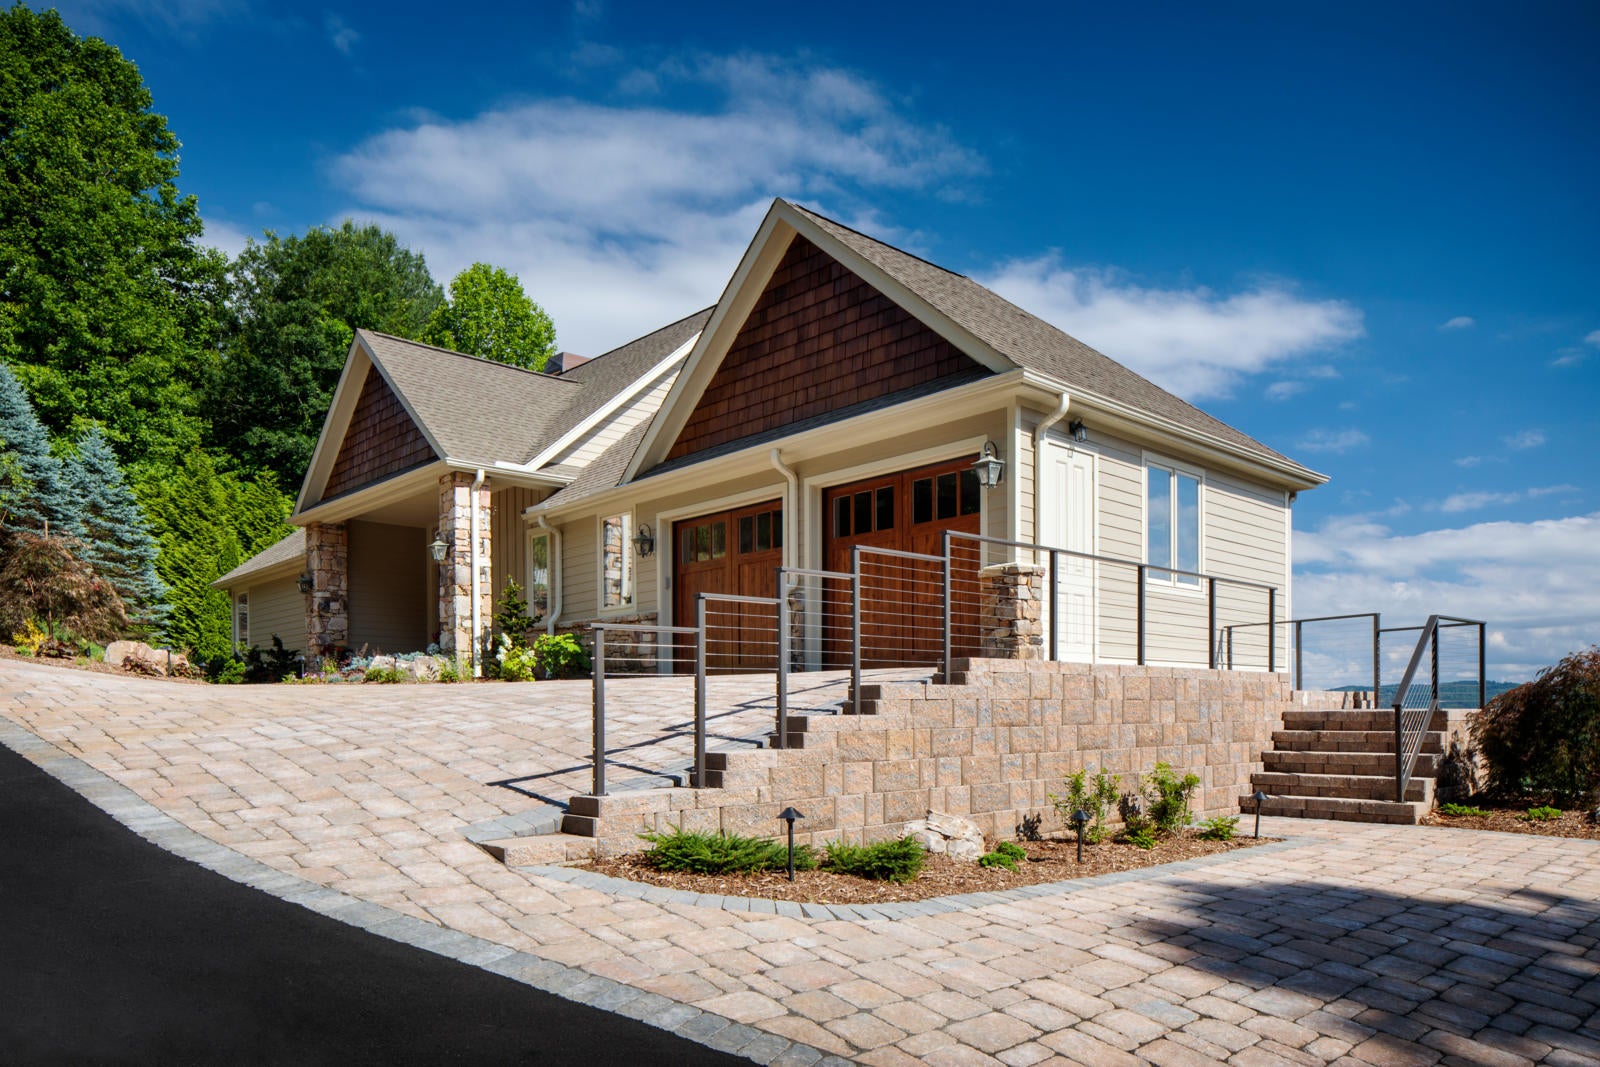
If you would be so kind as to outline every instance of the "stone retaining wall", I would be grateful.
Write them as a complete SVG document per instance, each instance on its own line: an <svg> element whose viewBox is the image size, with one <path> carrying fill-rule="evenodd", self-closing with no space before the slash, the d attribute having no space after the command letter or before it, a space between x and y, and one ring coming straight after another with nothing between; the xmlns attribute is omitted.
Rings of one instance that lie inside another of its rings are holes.
<svg viewBox="0 0 1600 1067"><path fill-rule="evenodd" d="M1237 798L1244 793L1291 700L1289 675L1190 669L975 660L959 663L954 685L903 683L864 687L863 715L806 715L792 720L797 748L712 754L708 781L723 788L652 790L601 798L575 797L564 830L602 837L602 852L636 849L638 832L680 829L762 835L778 834L777 812L792 804L807 817L797 825L797 841L873 841L898 836L906 823L933 810L972 817L991 837L1011 838L1024 820L1034 820L1045 834L1063 830L1047 794L1063 790L1063 776L1080 768L1118 772L1129 786L1159 760L1202 777L1193 803L1197 815L1238 814Z"/></svg>

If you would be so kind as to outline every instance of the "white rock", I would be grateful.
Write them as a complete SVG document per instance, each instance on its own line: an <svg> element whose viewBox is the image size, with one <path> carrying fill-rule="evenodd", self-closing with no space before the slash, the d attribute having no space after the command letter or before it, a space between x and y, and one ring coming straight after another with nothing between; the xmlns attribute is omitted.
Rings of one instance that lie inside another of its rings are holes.
<svg viewBox="0 0 1600 1067"><path fill-rule="evenodd" d="M909 822L905 825L904 834L913 837L929 852L947 854L953 859L974 861L985 852L984 836L976 823L963 817L929 810L926 818Z"/></svg>

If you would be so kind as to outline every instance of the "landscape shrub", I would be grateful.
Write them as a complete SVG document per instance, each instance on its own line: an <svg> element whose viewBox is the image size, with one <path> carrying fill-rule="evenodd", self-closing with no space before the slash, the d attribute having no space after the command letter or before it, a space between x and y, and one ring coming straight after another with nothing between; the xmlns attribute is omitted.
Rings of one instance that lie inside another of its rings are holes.
<svg viewBox="0 0 1600 1067"><path fill-rule="evenodd" d="M1232 839L1235 835L1240 817L1234 816L1218 816L1202 821L1197 836L1205 840L1227 841Z"/></svg>
<svg viewBox="0 0 1600 1067"><path fill-rule="evenodd" d="M380 684L402 684L412 680L412 676L405 670L395 667L369 667L363 675L363 681L367 683Z"/></svg>
<svg viewBox="0 0 1600 1067"><path fill-rule="evenodd" d="M1531 681L1494 697L1472 718L1471 735L1486 767L1488 791L1503 798L1549 798L1564 806L1580 806L1600 794L1600 647L1591 647L1569 655L1553 667L1544 669Z"/></svg>
<svg viewBox="0 0 1600 1067"><path fill-rule="evenodd" d="M103 642L117 638L129 627L123 604L111 585L74 554L73 541L57 536L45 537L26 531L9 532L4 552L0 554L0 634L18 632L31 621L38 620L55 635L70 634L77 638Z"/></svg>
<svg viewBox="0 0 1600 1067"><path fill-rule="evenodd" d="M1160 833L1173 834L1190 822L1190 796L1200 783L1199 777L1191 773L1180 778L1166 762L1157 762L1152 771L1142 780L1142 789L1146 802L1144 810L1148 819Z"/></svg>
<svg viewBox="0 0 1600 1067"><path fill-rule="evenodd" d="M534 650L525 646L519 648L510 634L503 633L498 637L499 647L494 656L497 676L503 680L517 682L532 681L537 675L538 664Z"/></svg>
<svg viewBox="0 0 1600 1067"><path fill-rule="evenodd" d="M535 624L528 612L528 605L517 582L509 580L500 594L498 609L494 617L494 631L502 637L510 637L512 647L521 648L527 646L529 633Z"/></svg>
<svg viewBox="0 0 1600 1067"><path fill-rule="evenodd" d="M1518 817L1524 821L1535 822L1551 821L1559 819L1562 813L1561 809L1549 806L1537 806L1528 809L1523 815Z"/></svg>
<svg viewBox="0 0 1600 1067"><path fill-rule="evenodd" d="M983 854L978 859L978 865L985 867L1003 867L1014 872L1018 871L1018 862L1026 860L1027 854L1025 850L1013 842L1001 842L994 851Z"/></svg>
<svg viewBox="0 0 1600 1067"><path fill-rule="evenodd" d="M1145 850L1154 849L1159 842L1158 832L1153 824L1146 822L1134 827L1126 828L1120 837L1123 842L1134 845Z"/></svg>
<svg viewBox="0 0 1600 1067"><path fill-rule="evenodd" d="M1106 832L1104 821L1108 810L1117 803L1121 792L1120 776L1099 771L1090 782L1086 768L1065 776L1067 789L1065 798L1049 793L1049 798L1065 826L1072 827L1071 815L1081 809L1091 816L1085 827L1084 840L1089 843L1097 843L1104 839Z"/></svg>
<svg viewBox="0 0 1600 1067"><path fill-rule="evenodd" d="M1440 804L1437 810L1444 815L1458 817L1485 817L1491 813L1479 807L1452 802Z"/></svg>
<svg viewBox="0 0 1600 1067"><path fill-rule="evenodd" d="M657 870L705 874L747 873L787 869L788 856L786 844L773 840L718 833L711 834L678 830L663 834L648 833L639 835L653 845L644 854L644 859ZM817 866L817 856L810 846L802 845L795 848L794 861L796 870L810 870Z"/></svg>
<svg viewBox="0 0 1600 1067"><path fill-rule="evenodd" d="M546 679L560 679L580 677L588 673L591 668L589 656L575 636L568 634L543 634L534 641L532 651L539 675Z"/></svg>
<svg viewBox="0 0 1600 1067"><path fill-rule="evenodd" d="M922 845L911 836L862 846L851 845L843 842L834 842L827 845L826 866L831 870L874 880L904 883L912 881L920 872L925 862L926 852Z"/></svg>

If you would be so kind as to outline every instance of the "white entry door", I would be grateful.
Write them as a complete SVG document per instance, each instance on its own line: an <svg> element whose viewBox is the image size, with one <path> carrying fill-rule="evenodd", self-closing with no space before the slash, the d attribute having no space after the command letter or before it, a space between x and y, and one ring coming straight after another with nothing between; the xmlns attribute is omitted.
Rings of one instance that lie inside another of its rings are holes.
<svg viewBox="0 0 1600 1067"><path fill-rule="evenodd" d="M1044 499L1042 503L1044 543L1050 547L1086 553L1095 552L1095 456L1082 450L1052 445L1045 446ZM1057 657L1063 661L1091 662L1095 654L1096 588L1097 565L1093 561L1062 554L1057 561L1057 588L1052 613L1057 639Z"/></svg>

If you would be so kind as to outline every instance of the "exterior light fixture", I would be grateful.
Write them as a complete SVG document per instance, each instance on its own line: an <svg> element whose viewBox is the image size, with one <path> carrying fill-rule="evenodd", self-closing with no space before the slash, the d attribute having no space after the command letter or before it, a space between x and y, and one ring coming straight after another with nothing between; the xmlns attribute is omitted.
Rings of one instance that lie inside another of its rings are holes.
<svg viewBox="0 0 1600 1067"><path fill-rule="evenodd" d="M788 843L788 853L787 870L789 882L794 882L794 824L797 819L804 818L803 814L798 812L794 807L788 806L777 816L787 823Z"/></svg>
<svg viewBox="0 0 1600 1067"><path fill-rule="evenodd" d="M648 524L640 523L633 540L637 555L641 558L649 557L653 552L655 547L655 539L652 531Z"/></svg>
<svg viewBox="0 0 1600 1067"><path fill-rule="evenodd" d="M1088 812L1080 808L1074 811L1070 817L1075 829L1077 838L1077 862L1081 864L1083 860L1083 843L1086 826L1091 818Z"/></svg>
<svg viewBox="0 0 1600 1067"><path fill-rule="evenodd" d="M1075 442L1082 443L1087 440L1087 430L1084 422L1080 419L1073 419L1068 426L1068 431L1071 437Z"/></svg>
<svg viewBox="0 0 1600 1067"><path fill-rule="evenodd" d="M428 546L431 557L437 563L442 563L446 557L449 547L440 534L436 534L435 538Z"/></svg>
<svg viewBox="0 0 1600 1067"><path fill-rule="evenodd" d="M1251 799L1255 802L1256 807L1255 816L1255 832L1254 836L1259 840L1260 832L1260 827L1261 811L1263 803L1268 799L1268 795L1258 789L1253 795Z"/></svg>
<svg viewBox="0 0 1600 1067"><path fill-rule="evenodd" d="M301 594L308 595L312 592L314 583L312 575L308 572L303 572L297 580L297 586Z"/></svg>
<svg viewBox="0 0 1600 1067"><path fill-rule="evenodd" d="M991 441L986 441L978 458L973 462L972 467L981 486L987 488L998 486L1002 482L1005 463L999 456L995 445Z"/></svg>

